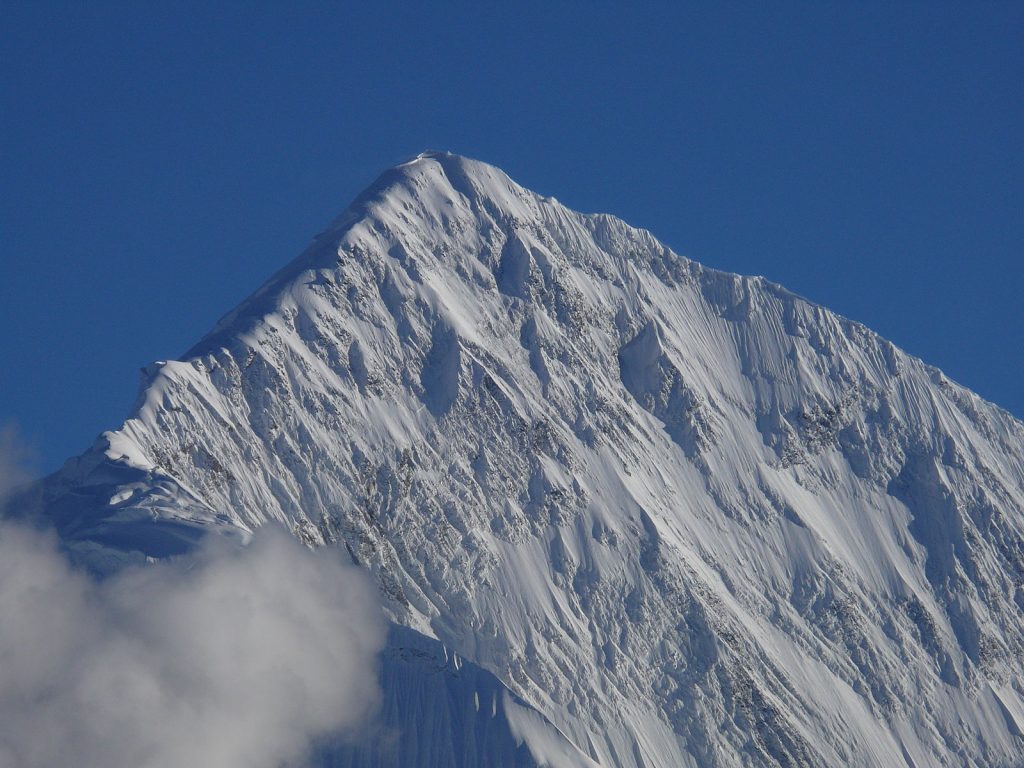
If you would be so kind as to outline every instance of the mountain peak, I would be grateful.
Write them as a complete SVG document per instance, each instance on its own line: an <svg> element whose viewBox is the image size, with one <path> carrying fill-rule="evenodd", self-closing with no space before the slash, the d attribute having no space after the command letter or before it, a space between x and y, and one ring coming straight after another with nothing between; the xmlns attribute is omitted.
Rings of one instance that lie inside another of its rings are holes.
<svg viewBox="0 0 1024 768"><path fill-rule="evenodd" d="M379 188L383 191L393 189L392 180L403 179L413 184L415 192L420 196L437 195L433 202L444 204L459 196L471 201L484 199L509 213L516 208L516 202L529 197L538 197L510 179L503 170L487 163L449 152L431 152L422 153L384 173L370 189Z"/></svg>
<svg viewBox="0 0 1024 768"><path fill-rule="evenodd" d="M500 169L484 162L445 151L425 151L384 171L364 192L360 194L346 212L360 209L360 205L370 200L378 200L411 184L415 193L422 195L435 190L438 186L471 197L496 193L498 198L502 197L501 188L506 187L523 190ZM491 186L497 181L499 186Z"/></svg>
<svg viewBox="0 0 1024 768"><path fill-rule="evenodd" d="M186 354L188 358L225 341L226 336L279 309L281 300L294 286L306 284L316 274L336 272L346 259L360 259L382 247L390 254L403 253L408 242L420 242L429 237L438 247L432 252L433 259L453 255L450 239L459 237L452 227L474 232L479 228L508 228L517 232L542 231L546 220L580 216L562 207L552 198L545 198L522 187L496 166L451 153L430 151L422 153L381 173L326 230L315 238L312 245L218 322L216 328Z"/></svg>
<svg viewBox="0 0 1024 768"><path fill-rule="evenodd" d="M425 153L384 173L312 246L230 314L182 359L147 369L141 397L129 420L40 486L41 504L73 553L95 568L176 554L209 529L245 532L278 520L311 546L339 542L374 576L392 621L475 664L494 714L501 685L568 754L616 766L1015 764L1023 731L1024 425L862 327L757 278L715 272L678 256L648 233L609 216L579 214L521 187L493 166L446 153Z"/></svg>

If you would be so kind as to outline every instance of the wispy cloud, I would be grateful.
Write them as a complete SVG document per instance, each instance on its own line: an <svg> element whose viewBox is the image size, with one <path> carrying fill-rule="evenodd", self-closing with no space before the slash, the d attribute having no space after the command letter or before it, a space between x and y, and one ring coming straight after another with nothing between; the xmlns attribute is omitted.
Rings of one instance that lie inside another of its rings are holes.
<svg viewBox="0 0 1024 768"><path fill-rule="evenodd" d="M128 570L101 583L69 567L52 537L9 523L0 525L0 765L15 768L179 768L186 765L225 768L274 768L302 761L312 740L327 734L355 735L378 704L377 657L387 631L373 585L336 550L309 551L281 529L264 529L244 548L213 541L189 557ZM0 457L0 480L7 486L22 479L13 452L17 441L11 436Z"/></svg>

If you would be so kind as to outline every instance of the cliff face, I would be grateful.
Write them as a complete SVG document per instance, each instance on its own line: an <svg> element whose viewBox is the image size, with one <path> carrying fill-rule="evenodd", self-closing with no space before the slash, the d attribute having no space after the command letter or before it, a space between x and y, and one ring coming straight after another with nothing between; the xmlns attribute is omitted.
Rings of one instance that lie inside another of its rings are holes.
<svg viewBox="0 0 1024 768"><path fill-rule="evenodd" d="M760 279L715 272L675 254L647 233L606 215L582 215L524 189L493 167L450 155L427 154L388 172L298 258L229 315L181 360L150 365L133 416L34 490L74 556L98 571L182 551L211 529L237 536L277 519L311 545L340 541L376 577L393 621L450 648L551 733L511 729L538 763L544 738L560 739L558 760L653 768L683 765L1018 765L1024 750L1024 425L867 330Z"/></svg>

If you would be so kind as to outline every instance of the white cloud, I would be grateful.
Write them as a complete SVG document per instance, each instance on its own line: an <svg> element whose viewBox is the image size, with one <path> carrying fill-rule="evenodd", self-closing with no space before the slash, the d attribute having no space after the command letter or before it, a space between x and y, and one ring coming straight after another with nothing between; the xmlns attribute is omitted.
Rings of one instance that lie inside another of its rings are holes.
<svg viewBox="0 0 1024 768"><path fill-rule="evenodd" d="M215 766L219 768L274 768L301 761L314 738L329 734L356 735L378 704L377 654L383 645L386 628L372 583L335 548L310 552L281 529L262 529L246 548L213 541L189 557L133 569L100 583L69 567L51 537L11 524L0 525L0 766L7 768L180 768L184 766ZM1 480L19 479L9 442L0 452Z"/></svg>

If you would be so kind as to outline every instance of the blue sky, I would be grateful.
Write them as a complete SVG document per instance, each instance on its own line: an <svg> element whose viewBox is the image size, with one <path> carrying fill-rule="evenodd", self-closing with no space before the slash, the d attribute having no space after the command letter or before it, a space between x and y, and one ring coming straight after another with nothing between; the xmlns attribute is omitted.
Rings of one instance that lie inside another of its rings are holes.
<svg viewBox="0 0 1024 768"><path fill-rule="evenodd" d="M123 418L135 397L139 366L179 355L272 272L292 258L382 170L424 149L448 149L499 165L525 185L584 211L608 211L649 229L680 253L730 271L762 274L869 326L1019 416L1024 416L1024 267L1024 92L1024 3L704 3L700 4L522 3L495 8L487 4L237 4L68 4L8 2L0 8L0 322L0 423L15 422L37 447L40 470L51 470Z"/></svg>

